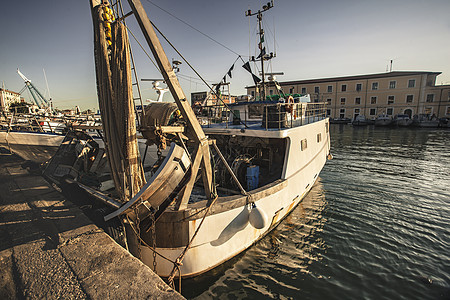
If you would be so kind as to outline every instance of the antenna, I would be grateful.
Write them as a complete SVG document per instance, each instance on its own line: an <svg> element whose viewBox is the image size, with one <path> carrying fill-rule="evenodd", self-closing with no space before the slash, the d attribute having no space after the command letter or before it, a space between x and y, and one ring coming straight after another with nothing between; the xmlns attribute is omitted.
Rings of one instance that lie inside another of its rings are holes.
<svg viewBox="0 0 450 300"><path fill-rule="evenodd" d="M48 96L50 102L52 100L51 97L49 88L47 79L44 67L43 70L45 80L48 93Z"/></svg>
<svg viewBox="0 0 450 300"><path fill-rule="evenodd" d="M266 49L263 45L264 41L264 31L262 27L262 14L266 11L273 7L273 0L262 6L262 8L256 12L252 12L249 8L245 13L245 16L249 17L252 16L257 16L259 32L258 31L259 37L259 41L258 45L260 52L259 56L256 59L252 56L250 60L254 62L260 59L261 65L262 80L261 84L260 99L263 100L265 99L265 80L264 61L269 60L274 57L273 53L266 54Z"/></svg>

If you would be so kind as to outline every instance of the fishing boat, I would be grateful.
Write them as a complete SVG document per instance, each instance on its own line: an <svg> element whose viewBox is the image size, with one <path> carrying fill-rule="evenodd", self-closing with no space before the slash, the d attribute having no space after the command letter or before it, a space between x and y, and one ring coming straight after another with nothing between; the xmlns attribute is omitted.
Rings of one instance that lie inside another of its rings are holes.
<svg viewBox="0 0 450 300"><path fill-rule="evenodd" d="M223 121L201 126L186 98L140 0L128 0L132 14L136 18L164 79L176 103L150 103L142 113L142 118L139 125L134 124L133 96L129 92L131 88L131 76L120 72L131 72L122 65L130 65L129 47L122 17L114 8L104 1L91 0L92 9L98 94L108 161L115 184L116 199L79 183L83 188L112 209L104 218L109 222L119 220L124 232L126 248L162 277L167 277L170 283L175 278L196 276L216 267L250 247L274 228L299 204L315 183L330 154L329 120L326 116L326 103L310 103L296 102L287 96L276 102L264 101L264 79L259 87L263 94L258 101L242 103L238 109L234 108ZM157 146L159 156L150 178L145 178L141 155L137 150L136 128L147 140L147 145ZM96 150L92 143L83 156L89 159L84 163L77 162L86 174L96 162ZM255 13L247 12L248 16L256 15L261 23L263 12L273 7L271 2ZM123 108L113 109L117 103L115 92L128 99ZM83 149L70 140L66 145L73 145L82 154ZM125 118L116 116L125 112ZM241 111L239 117L234 110ZM117 127L124 131L116 132Z"/></svg>

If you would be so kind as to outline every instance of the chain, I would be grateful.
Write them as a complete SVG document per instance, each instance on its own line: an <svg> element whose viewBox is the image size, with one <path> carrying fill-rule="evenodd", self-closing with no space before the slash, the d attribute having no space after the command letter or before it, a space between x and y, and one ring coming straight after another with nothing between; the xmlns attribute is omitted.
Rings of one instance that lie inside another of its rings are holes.
<svg viewBox="0 0 450 300"><path fill-rule="evenodd" d="M153 253L153 269L156 274L157 261L156 260L156 228L155 216L152 212L151 214L151 220L152 224L151 228L152 238L152 246L154 250Z"/></svg>
<svg viewBox="0 0 450 300"><path fill-rule="evenodd" d="M141 246L140 225L140 220L137 208L136 206L134 210L135 211L136 217L136 226L137 244L137 248L138 256L137 254L138 259L141 259Z"/></svg>

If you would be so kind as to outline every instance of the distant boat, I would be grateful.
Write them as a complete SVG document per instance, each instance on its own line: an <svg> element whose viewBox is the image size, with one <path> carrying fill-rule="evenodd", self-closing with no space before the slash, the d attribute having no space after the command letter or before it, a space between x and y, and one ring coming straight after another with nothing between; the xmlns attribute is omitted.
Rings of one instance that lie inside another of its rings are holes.
<svg viewBox="0 0 450 300"><path fill-rule="evenodd" d="M375 119L375 126L388 126L392 124L393 122L393 120L391 116L384 114L380 115Z"/></svg>
<svg viewBox="0 0 450 300"><path fill-rule="evenodd" d="M413 120L408 116L410 115L404 114L399 114L394 117L393 124L397 126L402 127L410 126L413 122Z"/></svg>
<svg viewBox="0 0 450 300"><path fill-rule="evenodd" d="M330 121L331 124L347 124L351 123L351 119L349 118L331 118Z"/></svg>
<svg viewBox="0 0 450 300"><path fill-rule="evenodd" d="M56 152L64 137L67 128L66 123L62 120L39 119L39 116L30 115L16 116L12 115L7 117L7 122L4 123L0 132L0 146L5 148L21 157L25 160L30 160L38 163L42 163L50 159Z"/></svg>
<svg viewBox="0 0 450 300"><path fill-rule="evenodd" d="M366 117L363 115L359 115L352 121L352 125L355 126L364 126L368 125L368 121Z"/></svg>
<svg viewBox="0 0 450 300"><path fill-rule="evenodd" d="M415 115L413 118L413 125L418 127L429 128L435 128L439 127L439 120L435 115L431 116L427 114L422 114L418 115Z"/></svg>

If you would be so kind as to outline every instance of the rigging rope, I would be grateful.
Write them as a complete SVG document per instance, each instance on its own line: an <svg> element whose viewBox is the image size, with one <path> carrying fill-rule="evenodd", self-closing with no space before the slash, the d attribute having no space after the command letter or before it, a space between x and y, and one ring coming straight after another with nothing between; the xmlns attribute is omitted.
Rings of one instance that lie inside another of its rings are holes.
<svg viewBox="0 0 450 300"><path fill-rule="evenodd" d="M229 51L239 56L243 56L231 49L225 45L206 34L176 16L149 0L146 1L148 2L155 6L166 13L184 24L194 30L206 37L212 41L223 47Z"/></svg>

